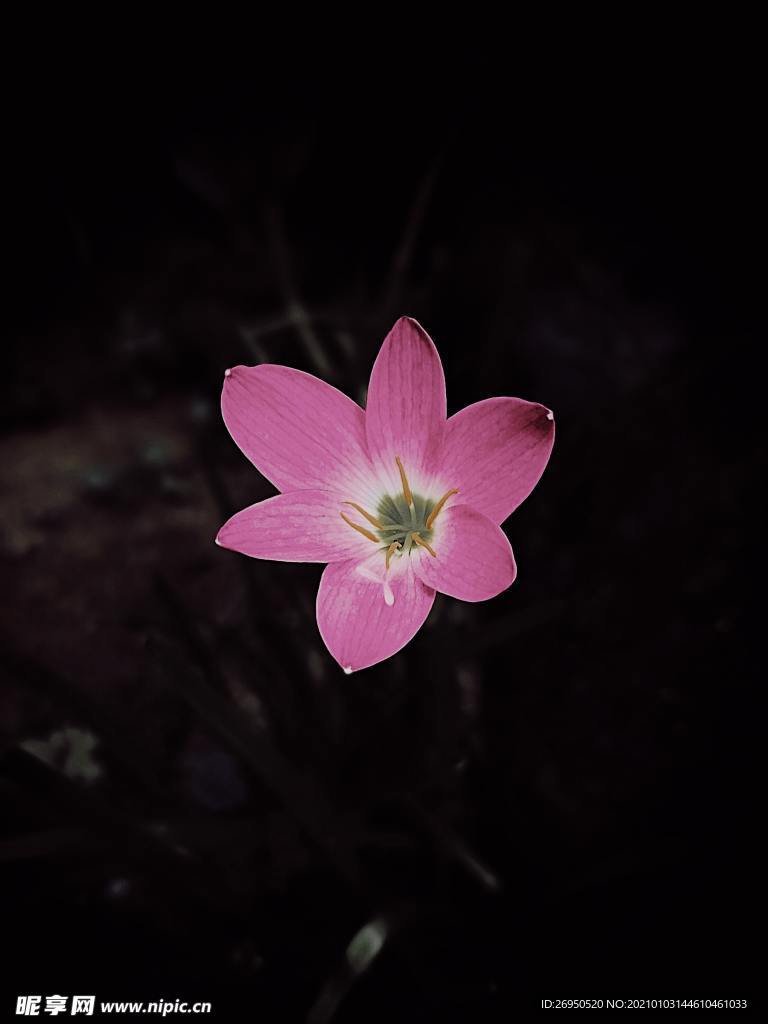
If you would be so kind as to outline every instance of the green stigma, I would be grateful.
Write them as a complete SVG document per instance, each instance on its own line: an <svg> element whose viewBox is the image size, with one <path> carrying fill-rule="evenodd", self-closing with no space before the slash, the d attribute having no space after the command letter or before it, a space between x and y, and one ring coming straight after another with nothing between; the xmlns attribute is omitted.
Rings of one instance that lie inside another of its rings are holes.
<svg viewBox="0 0 768 1024"><path fill-rule="evenodd" d="M384 495L377 505L376 516L382 526L374 531L386 548L395 543L401 544L402 554L409 554L414 543L413 534L417 532L423 541L430 542L432 535L432 529L427 527L427 520L435 505L435 501L418 494L412 494L412 505L408 504L405 494L402 492L396 496Z"/></svg>

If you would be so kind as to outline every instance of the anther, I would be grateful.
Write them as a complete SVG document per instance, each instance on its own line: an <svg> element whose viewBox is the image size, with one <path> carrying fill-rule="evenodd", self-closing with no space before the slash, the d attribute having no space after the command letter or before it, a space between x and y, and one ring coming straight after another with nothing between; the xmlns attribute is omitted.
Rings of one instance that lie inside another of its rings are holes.
<svg viewBox="0 0 768 1024"><path fill-rule="evenodd" d="M395 460L399 469L403 490L404 496L409 507L413 507L413 497L405 471L399 456L397 456Z"/></svg>
<svg viewBox="0 0 768 1024"><path fill-rule="evenodd" d="M380 543L378 539L372 532L353 522L342 512L340 512L342 519L350 526L368 539L377 544Z"/></svg>
<svg viewBox="0 0 768 1024"><path fill-rule="evenodd" d="M429 543L424 540L418 533L411 533L412 539L417 545L425 548L429 552L432 557L437 557L436 553Z"/></svg>
<svg viewBox="0 0 768 1024"><path fill-rule="evenodd" d="M350 501L345 501L344 503L354 508L370 522L374 526L378 529L384 529L384 526L379 519L369 513L357 503Z"/></svg>
<svg viewBox="0 0 768 1024"><path fill-rule="evenodd" d="M425 523L425 528L429 530L437 516L450 496L459 493L458 489L451 489L442 496L432 509Z"/></svg>
<svg viewBox="0 0 768 1024"><path fill-rule="evenodd" d="M390 544L386 553L385 566L387 571L389 570L390 562L392 555L396 552L400 550L402 546L399 542L396 541Z"/></svg>

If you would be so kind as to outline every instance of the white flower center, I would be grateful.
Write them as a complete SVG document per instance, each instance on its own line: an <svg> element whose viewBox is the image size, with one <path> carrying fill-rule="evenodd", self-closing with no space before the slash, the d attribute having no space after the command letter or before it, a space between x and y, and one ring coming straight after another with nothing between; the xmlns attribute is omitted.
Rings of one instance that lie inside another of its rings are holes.
<svg viewBox="0 0 768 1024"><path fill-rule="evenodd" d="M386 494L379 500L375 516L358 503L351 501L343 502L357 511L373 529L353 521L344 511L339 514L347 524L379 547L385 559L385 573L383 581L385 602L390 605L395 601L388 580L391 558L396 557L410 556L414 548L424 548L433 558L438 556L431 544L433 524L448 499L459 491L452 488L437 500L412 493L401 459L397 456L396 460L402 484L402 491L394 496ZM362 565L358 571L365 577L381 583L381 579Z"/></svg>

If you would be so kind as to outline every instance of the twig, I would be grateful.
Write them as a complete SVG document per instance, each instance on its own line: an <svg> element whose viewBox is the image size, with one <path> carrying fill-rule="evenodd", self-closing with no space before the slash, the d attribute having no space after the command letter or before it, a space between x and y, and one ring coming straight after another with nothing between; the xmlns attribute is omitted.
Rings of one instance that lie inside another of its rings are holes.
<svg viewBox="0 0 768 1024"><path fill-rule="evenodd" d="M332 812L323 795L310 779L300 775L294 768L275 748L264 732L256 733L219 693L227 688L218 667L195 623L180 598L167 581L158 576L157 589L202 673L203 677L188 675L182 680L173 673L164 673L162 677L199 715L205 724L223 739L227 744L273 794L277 796L298 821L314 844L323 851L347 882L358 883L358 869L355 855L338 838L341 832L340 823Z"/></svg>
<svg viewBox="0 0 768 1024"><path fill-rule="evenodd" d="M328 375L331 371L331 366L319 338L312 325L312 319L302 303L291 265L281 212L275 204L267 206L266 215L267 227L278 277L278 285L284 305L286 321L294 327L310 359L321 374Z"/></svg>

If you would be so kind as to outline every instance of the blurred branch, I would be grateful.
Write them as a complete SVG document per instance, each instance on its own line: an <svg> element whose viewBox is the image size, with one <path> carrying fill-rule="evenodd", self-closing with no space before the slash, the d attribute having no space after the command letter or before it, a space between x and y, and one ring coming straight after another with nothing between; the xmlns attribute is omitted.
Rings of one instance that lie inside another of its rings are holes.
<svg viewBox="0 0 768 1024"><path fill-rule="evenodd" d="M477 882L489 892L497 893L502 887L502 881L492 870L471 848L468 844L451 826L428 811L417 799L413 798L406 802L406 806L412 813L414 819L427 833L436 847L446 859L454 861Z"/></svg>
<svg viewBox="0 0 768 1024"><path fill-rule="evenodd" d="M347 841L342 840L342 825L328 804L324 795L310 779L302 775L280 754L264 731L256 733L237 711L221 694L226 691L226 683L197 626L180 597L166 580L157 577L157 591L169 611L200 673L186 673L183 678L172 672L163 672L161 677L199 716L204 725L216 733L255 775L268 790L279 798L300 824L307 835L348 882L356 884L358 880L358 865ZM158 652L158 638L154 639L154 650Z"/></svg>
<svg viewBox="0 0 768 1024"><path fill-rule="evenodd" d="M327 376L331 374L331 366L319 338L312 325L312 320L301 299L291 263L282 215L278 205L270 204L266 209L266 220L270 244L278 277L278 285L284 305L286 321L294 327L310 359L320 374Z"/></svg>
<svg viewBox="0 0 768 1024"><path fill-rule="evenodd" d="M45 858L55 855L79 851L86 840L84 833L76 830L62 828L43 831L17 837L13 839L0 840L0 864L20 860L26 860L39 857Z"/></svg>
<svg viewBox="0 0 768 1024"><path fill-rule="evenodd" d="M377 319L386 322L398 312L394 309L399 301L404 279L410 266L415 248L444 158L442 152L430 164L423 176L408 211L400 239L393 255L389 273L377 314Z"/></svg>

